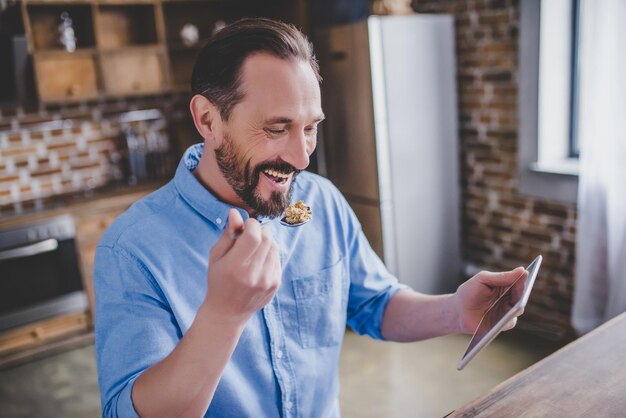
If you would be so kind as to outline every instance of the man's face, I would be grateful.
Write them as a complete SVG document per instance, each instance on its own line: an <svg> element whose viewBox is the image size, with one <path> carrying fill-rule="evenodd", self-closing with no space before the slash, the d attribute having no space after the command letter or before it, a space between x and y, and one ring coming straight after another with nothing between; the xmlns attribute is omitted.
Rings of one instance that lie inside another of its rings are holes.
<svg viewBox="0 0 626 418"><path fill-rule="evenodd" d="M242 201L258 215L274 217L279 216L290 203L295 178L300 171L290 164L280 161L264 161L255 166L251 166L251 160L243 159L243 152L236 148L236 144L227 132L225 131L222 144L215 151L217 164L228 183L233 189ZM282 190L270 190L269 195L266 199L258 188L262 175L268 175L277 184L286 184L288 180L282 176L273 177L269 172L282 173L291 173L291 180L286 191Z"/></svg>
<svg viewBox="0 0 626 418"><path fill-rule="evenodd" d="M278 217L290 203L294 180L298 173L309 165L309 158L316 146L317 125L323 120L319 85L312 69L307 62L280 59L267 54L256 54L246 59L243 66L241 87L245 98L233 108L228 121L222 121L220 142L215 151L216 162L226 181L248 208L257 215Z"/></svg>

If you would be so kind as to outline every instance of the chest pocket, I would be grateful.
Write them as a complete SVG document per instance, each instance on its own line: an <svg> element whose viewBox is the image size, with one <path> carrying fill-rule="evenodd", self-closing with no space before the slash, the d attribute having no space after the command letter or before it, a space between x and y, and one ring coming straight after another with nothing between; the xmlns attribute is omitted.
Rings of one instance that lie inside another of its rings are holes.
<svg viewBox="0 0 626 418"><path fill-rule="evenodd" d="M344 263L342 258L338 263L311 276L300 278L295 278L292 283L296 305L300 343L303 348L325 347L338 345L341 341L345 330L346 318L346 307L348 290Z"/></svg>

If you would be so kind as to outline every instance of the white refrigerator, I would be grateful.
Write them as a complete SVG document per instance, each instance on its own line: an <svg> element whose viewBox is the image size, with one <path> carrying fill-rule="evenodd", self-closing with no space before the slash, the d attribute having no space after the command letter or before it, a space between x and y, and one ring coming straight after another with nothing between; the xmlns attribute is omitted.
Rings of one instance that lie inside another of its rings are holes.
<svg viewBox="0 0 626 418"><path fill-rule="evenodd" d="M460 243L460 189L453 17L446 15L411 15L407 16L373 16L361 22L325 29L316 34L315 45L322 76L322 101L326 118L320 150L320 171L328 176L346 197L360 220L367 238L390 270L403 282L422 292L435 293L453 291L461 280Z"/></svg>

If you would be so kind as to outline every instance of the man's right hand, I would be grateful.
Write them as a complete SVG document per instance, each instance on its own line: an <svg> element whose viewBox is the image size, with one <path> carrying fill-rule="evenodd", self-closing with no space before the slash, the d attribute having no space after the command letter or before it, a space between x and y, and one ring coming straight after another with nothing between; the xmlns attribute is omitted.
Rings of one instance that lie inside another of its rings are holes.
<svg viewBox="0 0 626 418"><path fill-rule="evenodd" d="M257 220L250 218L244 223L242 217L235 209L231 209L229 213L228 224L222 236L209 252L208 289L203 308L209 309L214 313L236 322L243 324L256 312L266 305L270 301L280 285L282 275L278 248L273 240L268 229L263 229Z"/></svg>
<svg viewBox="0 0 626 418"><path fill-rule="evenodd" d="M175 416L203 416L210 405L221 376L236 346L242 331L250 317L270 301L281 283L281 268L278 250L268 231L262 228L256 220L250 219L244 223L239 213L233 209L229 213L228 224L223 235L210 251L207 295L192 324L176 347L167 357L151 366L139 376L132 390L132 402L140 416L170 417Z"/></svg>

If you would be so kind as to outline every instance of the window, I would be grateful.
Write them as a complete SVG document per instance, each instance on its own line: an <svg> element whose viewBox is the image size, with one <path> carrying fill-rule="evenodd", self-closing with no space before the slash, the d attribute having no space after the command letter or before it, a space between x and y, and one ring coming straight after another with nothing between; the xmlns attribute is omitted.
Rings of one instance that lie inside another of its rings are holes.
<svg viewBox="0 0 626 418"><path fill-rule="evenodd" d="M580 38L580 0L572 0L571 25L571 92L570 115L569 150L569 158L578 158L580 154L579 142L578 119L580 84L580 64L579 60Z"/></svg>
<svg viewBox="0 0 626 418"><path fill-rule="evenodd" d="M521 193L571 203L576 202L578 162L577 122L578 118L578 50L579 0L525 0L520 3L519 110L519 143L518 162Z"/></svg>

